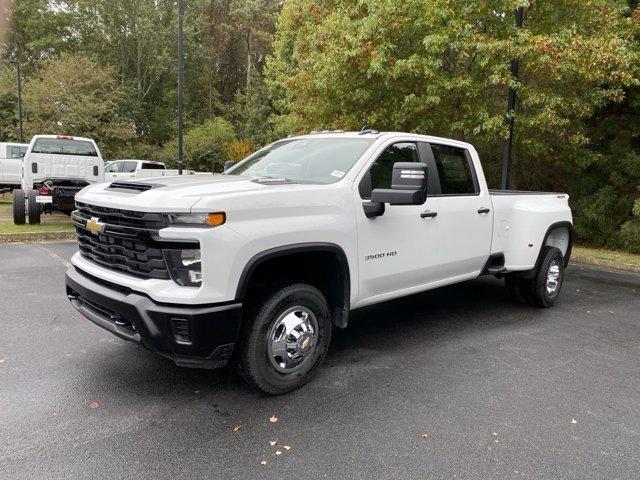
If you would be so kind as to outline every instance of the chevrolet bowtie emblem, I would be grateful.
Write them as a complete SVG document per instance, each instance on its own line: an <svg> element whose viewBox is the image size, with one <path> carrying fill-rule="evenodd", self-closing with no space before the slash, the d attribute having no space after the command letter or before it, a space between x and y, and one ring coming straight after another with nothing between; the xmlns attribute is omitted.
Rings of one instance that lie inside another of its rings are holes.
<svg viewBox="0 0 640 480"><path fill-rule="evenodd" d="M93 235L97 235L104 232L106 225L106 224L100 222L98 218L96 217L92 217L92 218L86 221L86 227Z"/></svg>

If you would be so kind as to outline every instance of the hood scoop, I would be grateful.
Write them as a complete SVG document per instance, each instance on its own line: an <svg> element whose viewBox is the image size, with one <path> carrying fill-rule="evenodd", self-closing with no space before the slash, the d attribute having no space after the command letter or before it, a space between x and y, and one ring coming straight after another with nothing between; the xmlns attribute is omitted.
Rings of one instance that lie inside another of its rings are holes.
<svg viewBox="0 0 640 480"><path fill-rule="evenodd" d="M166 185L158 184L153 184L134 182L127 182L113 182L106 188L113 190L123 191L128 193L135 192L140 193L155 188L161 187Z"/></svg>

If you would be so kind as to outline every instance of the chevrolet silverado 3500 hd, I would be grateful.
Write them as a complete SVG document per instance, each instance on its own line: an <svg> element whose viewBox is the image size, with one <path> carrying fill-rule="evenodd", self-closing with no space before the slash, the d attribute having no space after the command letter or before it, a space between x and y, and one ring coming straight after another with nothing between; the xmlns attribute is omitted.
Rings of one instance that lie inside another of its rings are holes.
<svg viewBox="0 0 640 480"><path fill-rule="evenodd" d="M124 339L137 342L182 366L215 368L235 359L248 382L269 394L284 393L307 383L325 357L333 329L348 326L349 310L485 275L501 276L515 299L541 307L551 307L559 296L572 245L572 218L566 194L488 190L476 150L468 143L422 135L367 131L359 133L327 133L287 138L268 145L222 174L213 177L183 176L89 185L76 196L75 223L79 248L66 275L66 293L75 308L93 322Z"/></svg>

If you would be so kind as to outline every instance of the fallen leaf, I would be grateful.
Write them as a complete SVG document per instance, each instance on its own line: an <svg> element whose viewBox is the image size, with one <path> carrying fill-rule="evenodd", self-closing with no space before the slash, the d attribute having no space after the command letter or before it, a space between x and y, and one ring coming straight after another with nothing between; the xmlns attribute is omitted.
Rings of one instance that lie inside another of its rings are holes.
<svg viewBox="0 0 640 480"><path fill-rule="evenodd" d="M89 404L89 408L92 410L96 410L99 406L100 405L98 401L96 399Z"/></svg>
<svg viewBox="0 0 640 480"><path fill-rule="evenodd" d="M269 420L272 424L273 423L277 422L278 418L274 415L269 418Z"/></svg>
<svg viewBox="0 0 640 480"><path fill-rule="evenodd" d="M288 451L289 449L290 451L291 447L287 445L286 446L285 444L284 449Z"/></svg>
<svg viewBox="0 0 640 480"><path fill-rule="evenodd" d="M283 453L279 450L278 450L274 453L277 455L281 455Z"/></svg>
<svg viewBox="0 0 640 480"><path fill-rule="evenodd" d="M4 357L0 357L0 364L4 363L5 362L5 358Z"/></svg>
<svg viewBox="0 0 640 480"><path fill-rule="evenodd" d="M267 465L267 461L265 460L263 460L259 463L261 463L261 465Z"/></svg>
<svg viewBox="0 0 640 480"><path fill-rule="evenodd" d="M58 416L58 413L57 412L53 412L52 415L53 417Z"/></svg>
<svg viewBox="0 0 640 480"><path fill-rule="evenodd" d="M491 447L487 447L488 452L489 451L492 451L492 448Z"/></svg>
<svg viewBox="0 0 640 480"><path fill-rule="evenodd" d="M575 418L572 418L571 423L573 424L577 424L577 420L576 422Z"/></svg>
<svg viewBox="0 0 640 480"><path fill-rule="evenodd" d="M194 394L198 394L202 391L200 390L194 390L193 394L194 392Z"/></svg>
<svg viewBox="0 0 640 480"><path fill-rule="evenodd" d="M428 435L425 431L425 433L423 433L422 432L421 437L426 439L427 437L428 439Z"/></svg>
<svg viewBox="0 0 640 480"><path fill-rule="evenodd" d="M241 428L240 425L237 425L233 427L233 432L238 432L240 429Z"/></svg>
<svg viewBox="0 0 640 480"><path fill-rule="evenodd" d="M269 442L271 446L275 446L277 442L276 440L270 440Z"/></svg>
<svg viewBox="0 0 640 480"><path fill-rule="evenodd" d="M495 432L493 432L493 435L495 436L499 435Z"/></svg>

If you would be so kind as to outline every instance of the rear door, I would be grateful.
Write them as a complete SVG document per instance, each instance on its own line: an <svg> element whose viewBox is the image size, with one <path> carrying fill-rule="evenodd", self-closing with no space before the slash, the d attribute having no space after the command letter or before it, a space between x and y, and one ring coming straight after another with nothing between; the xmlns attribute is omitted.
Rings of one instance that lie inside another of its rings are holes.
<svg viewBox="0 0 640 480"><path fill-rule="evenodd" d="M425 208L437 214L432 225L437 229L438 239L430 246L440 252L438 269L443 278L450 279L477 275L481 272L490 253L493 224L493 216L491 199L485 186L484 177L481 182L471 154L467 149L450 145L433 143L429 144L423 143L420 148L428 158L430 185L431 190L425 204Z"/></svg>

